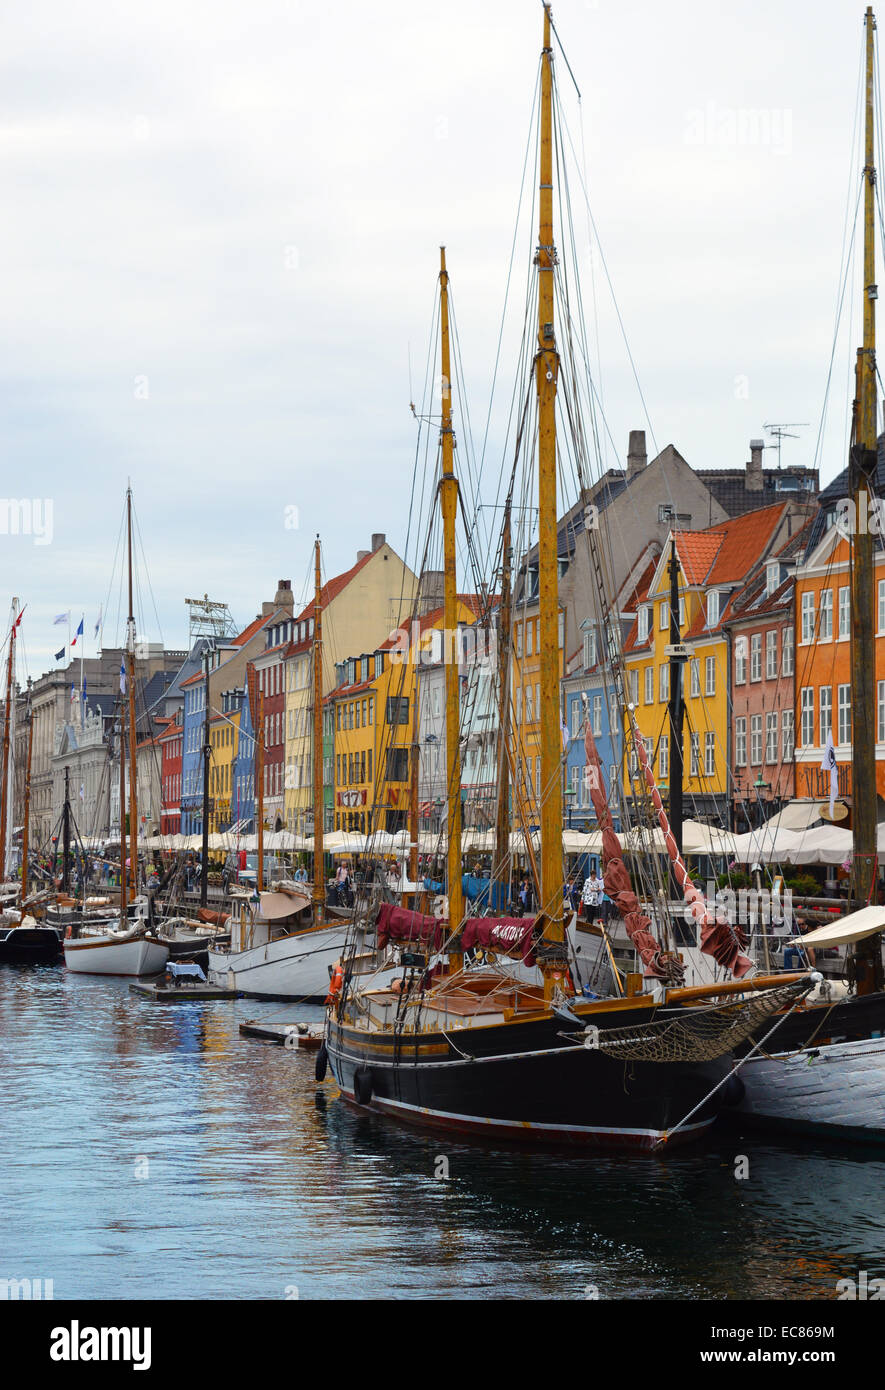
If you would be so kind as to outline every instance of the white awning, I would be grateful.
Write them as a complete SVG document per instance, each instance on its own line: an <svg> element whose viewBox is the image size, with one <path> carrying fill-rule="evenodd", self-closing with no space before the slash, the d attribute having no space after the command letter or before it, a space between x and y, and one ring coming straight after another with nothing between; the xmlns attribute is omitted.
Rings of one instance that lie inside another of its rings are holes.
<svg viewBox="0 0 885 1390"><path fill-rule="evenodd" d="M805 830L818 823L822 819L821 812L822 806L828 804L813 800L797 800L790 802L768 820L767 825L775 829L785 829L799 831Z"/></svg>
<svg viewBox="0 0 885 1390"><path fill-rule="evenodd" d="M885 907L868 906L793 939L805 946L814 947L836 946L861 940L885 929Z"/></svg>

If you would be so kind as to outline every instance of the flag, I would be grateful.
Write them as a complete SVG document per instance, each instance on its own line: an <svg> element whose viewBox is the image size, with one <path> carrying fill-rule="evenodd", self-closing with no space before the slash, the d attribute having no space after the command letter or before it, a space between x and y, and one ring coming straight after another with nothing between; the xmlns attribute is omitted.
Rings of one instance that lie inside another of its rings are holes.
<svg viewBox="0 0 885 1390"><path fill-rule="evenodd" d="M79 792L79 798L84 801L84 785L80 783Z"/></svg>
<svg viewBox="0 0 885 1390"><path fill-rule="evenodd" d="M71 642L72 649L76 644L79 636L83 635L84 627L84 621L81 617L81 621Z"/></svg>
<svg viewBox="0 0 885 1390"><path fill-rule="evenodd" d="M65 656L66 648L64 647L55 654L55 660L59 661L63 660Z"/></svg>
<svg viewBox="0 0 885 1390"><path fill-rule="evenodd" d="M23 607L18 616L13 626L13 631L15 631L19 626L22 620L23 615L25 608Z"/></svg>
<svg viewBox="0 0 885 1390"><path fill-rule="evenodd" d="M74 683L72 683L71 690L71 702L75 702L77 699L77 694L76 687Z"/></svg>
<svg viewBox="0 0 885 1390"><path fill-rule="evenodd" d="M98 617L95 624L94 633L94 637L98 637L99 631L100 631L102 614L100 609Z"/></svg>
<svg viewBox="0 0 885 1390"><path fill-rule="evenodd" d="M87 690L85 677L82 683L81 697L84 704L86 700L86 690Z"/></svg>
<svg viewBox="0 0 885 1390"><path fill-rule="evenodd" d="M66 612L57 615L54 619L53 625L57 625L67 623L69 620L70 613Z"/></svg>
<svg viewBox="0 0 885 1390"><path fill-rule="evenodd" d="M832 732L830 728L821 763L821 771L830 771L830 798L829 803L830 819L834 817L835 801L838 790L838 769Z"/></svg>
<svg viewBox="0 0 885 1390"><path fill-rule="evenodd" d="M126 692L126 677L125 662L121 659L120 674L120 690L124 695Z"/></svg>

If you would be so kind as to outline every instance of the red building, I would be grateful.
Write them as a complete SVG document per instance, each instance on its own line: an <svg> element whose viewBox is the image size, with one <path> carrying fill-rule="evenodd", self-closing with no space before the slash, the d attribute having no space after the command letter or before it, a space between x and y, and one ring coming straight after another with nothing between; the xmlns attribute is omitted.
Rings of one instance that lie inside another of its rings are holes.
<svg viewBox="0 0 885 1390"><path fill-rule="evenodd" d="M262 702L263 726L261 731L264 747L264 806L263 810L265 826L272 831L285 828L285 702L284 655L290 644L288 639L266 649L253 660ZM272 627L267 630L269 641L277 630Z"/></svg>
<svg viewBox="0 0 885 1390"><path fill-rule="evenodd" d="M160 830L162 834L175 834L181 831L181 816L180 805L182 770L183 738L182 716L179 710L169 726L159 737L161 753L161 821Z"/></svg>

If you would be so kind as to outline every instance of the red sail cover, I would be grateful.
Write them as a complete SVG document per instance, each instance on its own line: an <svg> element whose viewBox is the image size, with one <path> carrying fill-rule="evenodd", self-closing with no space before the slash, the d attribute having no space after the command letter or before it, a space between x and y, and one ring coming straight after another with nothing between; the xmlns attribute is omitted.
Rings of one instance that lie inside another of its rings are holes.
<svg viewBox="0 0 885 1390"><path fill-rule="evenodd" d="M642 913L625 864L620 843L614 829L603 782L601 764L588 719L585 723L585 751L591 795L598 824L602 834L603 875L606 892L615 904L633 944L644 966L644 974L649 977L673 980L675 962L665 960L659 943L649 931L651 919Z"/></svg>
<svg viewBox="0 0 885 1390"><path fill-rule="evenodd" d="M381 903L376 925L378 947L383 950L390 941L401 943L413 942L431 946L431 950L438 951L447 933L448 923L435 917L423 915L392 903Z"/></svg>
<svg viewBox="0 0 885 1390"><path fill-rule="evenodd" d="M533 966L535 962L533 943L534 921L530 919L501 917L503 918L468 918L463 925L461 935L461 946L465 952L477 946L504 954L520 955L526 965Z"/></svg>
<svg viewBox="0 0 885 1390"><path fill-rule="evenodd" d="M692 881L676 844L646 753L644 741L638 732L631 713L633 740L663 835L675 876L681 887L689 913L700 928L700 948L702 952L711 955L721 967L730 971L736 979L742 978L752 967L752 962L741 950L747 944L745 935L738 926L733 926L727 922L719 922L707 903L703 893Z"/></svg>

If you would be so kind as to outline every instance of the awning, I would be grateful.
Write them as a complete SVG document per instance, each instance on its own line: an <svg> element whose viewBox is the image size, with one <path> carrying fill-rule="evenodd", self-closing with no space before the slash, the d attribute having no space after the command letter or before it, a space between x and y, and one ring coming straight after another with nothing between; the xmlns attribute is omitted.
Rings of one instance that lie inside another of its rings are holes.
<svg viewBox="0 0 885 1390"><path fill-rule="evenodd" d="M837 946L861 940L885 929L885 907L870 906L847 915L793 939L804 946L815 947Z"/></svg>
<svg viewBox="0 0 885 1390"><path fill-rule="evenodd" d="M818 823L821 819L821 806L828 804L815 800L801 800L797 799L790 802L767 821L767 825L775 829L783 829L799 831L805 830Z"/></svg>

